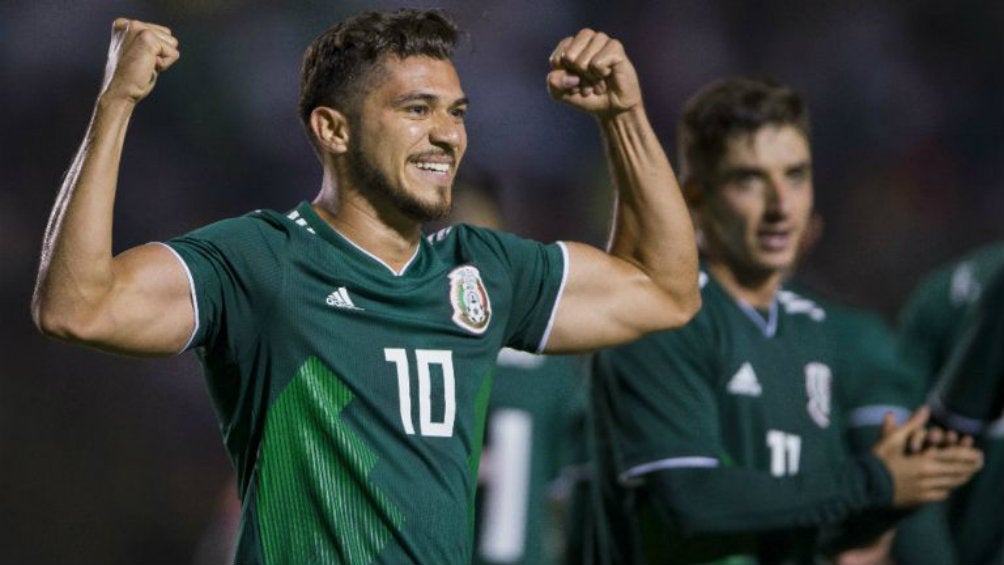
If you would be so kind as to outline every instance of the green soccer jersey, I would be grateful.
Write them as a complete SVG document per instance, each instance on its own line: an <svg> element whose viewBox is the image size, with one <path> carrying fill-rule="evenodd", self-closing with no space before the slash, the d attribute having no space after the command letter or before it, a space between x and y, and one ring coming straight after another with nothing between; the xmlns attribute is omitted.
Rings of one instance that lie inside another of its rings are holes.
<svg viewBox="0 0 1004 565"><path fill-rule="evenodd" d="M732 298L713 278L702 275L703 308L696 318L682 329L655 334L628 345L597 354L591 392L598 457L597 526L599 563L812 563L815 557L817 525L837 521L854 511L889 502L891 493L888 475L874 458L849 459L842 435L844 417L832 394L842 376L826 310L815 302L789 290L782 290L767 311L758 311ZM658 480L665 488L656 489L648 483ZM654 501L656 495L670 500Z"/></svg>
<svg viewBox="0 0 1004 565"><path fill-rule="evenodd" d="M938 372L945 366L964 328L966 311L977 302L988 279L994 271L1004 265L1004 243L981 248L952 263L926 276L911 294L900 315L901 345L906 356L927 378L925 389L929 390L933 385Z"/></svg>
<svg viewBox="0 0 1004 565"><path fill-rule="evenodd" d="M287 215L265 210L214 224L167 243L181 258L191 277L197 323L190 346L198 349L228 450L237 469L243 509L236 564L465 564L471 562L474 497L484 423L496 356L503 346L535 351L544 346L565 274L564 246L544 245L490 230L457 225L422 240L412 260L398 273L333 230L306 202Z"/></svg>
<svg viewBox="0 0 1004 565"><path fill-rule="evenodd" d="M894 556L902 563L998 565L1004 557L1004 527L999 516L998 505L987 501L1004 501L1004 417L991 424L978 443L985 453L984 468L968 483L953 493L946 503L927 506L898 527L894 547ZM925 392L934 387L936 378L951 361L954 350L966 336L969 319L965 313L976 308L993 273L1004 267L1004 244L999 243L979 249L925 277L911 295L901 314L901 347L921 376ZM999 344L991 344L993 354L1001 351ZM940 531L940 535L931 535L932 528Z"/></svg>
<svg viewBox="0 0 1004 565"><path fill-rule="evenodd" d="M478 496L478 521L474 564L544 565L556 562L560 549L562 528L555 509L550 506L549 489L554 486L565 463L576 425L582 417L584 384L577 359L572 357L536 355L506 348L499 353L486 427L485 456Z"/></svg>
<svg viewBox="0 0 1004 565"><path fill-rule="evenodd" d="M816 303L824 307L827 315L827 328L835 347L836 363L833 373L841 377L834 382L834 401L846 415L845 420L847 439L853 453L868 452L878 439L880 426L886 414L892 414L898 422L902 422L923 402L924 394L918 375L900 355L896 333L878 316L865 310L841 304L809 294Z"/></svg>
<svg viewBox="0 0 1004 565"><path fill-rule="evenodd" d="M826 309L828 330L836 350L836 363L833 374L840 376L834 382L834 401L845 415L845 434L848 447L853 454L868 454L881 436L881 425L886 414L892 414L898 423L902 423L924 401L924 391L918 375L900 355L895 332L880 317L865 310L848 306L813 296L814 300ZM845 549L871 544L879 535L894 527L904 512L887 509L870 509L867 513L851 515L841 523L828 526L825 530L824 541L820 550L821 554L838 553ZM938 535L929 529L929 534Z"/></svg>

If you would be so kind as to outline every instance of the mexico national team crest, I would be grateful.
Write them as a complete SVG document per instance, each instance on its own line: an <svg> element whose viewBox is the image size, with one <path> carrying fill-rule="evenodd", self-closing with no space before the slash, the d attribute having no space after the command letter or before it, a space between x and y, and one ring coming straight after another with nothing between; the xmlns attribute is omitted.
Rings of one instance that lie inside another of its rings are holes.
<svg viewBox="0 0 1004 565"><path fill-rule="evenodd" d="M491 318L491 309L490 300L478 269L470 265L465 265L452 270L448 276L450 284L449 296L451 305L453 310L452 321L462 328L474 334L480 335L486 330Z"/></svg>
<svg viewBox="0 0 1004 565"><path fill-rule="evenodd" d="M808 412L813 421L822 428L828 427L830 423L832 374L828 365L818 362L809 362L804 369L807 395L809 399L807 406Z"/></svg>

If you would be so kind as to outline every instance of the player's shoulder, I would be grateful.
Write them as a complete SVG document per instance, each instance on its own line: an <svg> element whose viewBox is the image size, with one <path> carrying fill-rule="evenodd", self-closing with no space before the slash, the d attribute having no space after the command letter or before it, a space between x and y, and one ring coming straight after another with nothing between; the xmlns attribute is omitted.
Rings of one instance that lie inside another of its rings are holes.
<svg viewBox="0 0 1004 565"><path fill-rule="evenodd" d="M805 308L814 318L821 318L831 323L861 327L872 327L890 329L889 325L883 317L877 313L864 307L852 304L841 299L829 296L799 285L786 286L782 292L797 304L798 300L812 301L813 307L822 310L822 315L816 313L810 308Z"/></svg>
<svg viewBox="0 0 1004 565"><path fill-rule="evenodd" d="M779 289L776 296L779 313L795 321L816 324L823 324L828 322L830 305L817 296L801 289L786 286Z"/></svg>
<svg viewBox="0 0 1004 565"><path fill-rule="evenodd" d="M1004 264L1004 241L975 249L936 268L921 278L908 299L906 309L910 310L935 308L954 309L967 306L978 299L986 279L998 268Z"/></svg>
<svg viewBox="0 0 1004 565"><path fill-rule="evenodd" d="M446 227L432 233L427 236L428 241L435 246L468 245L487 247L496 247L518 242L529 240L514 234L500 230L463 223L458 223Z"/></svg>
<svg viewBox="0 0 1004 565"><path fill-rule="evenodd" d="M840 339L842 335L848 339L847 343L857 343L874 347L889 343L894 339L895 333L891 325L881 315L866 308L850 304L837 299L826 297L801 288L802 295L812 300L825 314L824 324L828 332L835 335Z"/></svg>
<svg viewBox="0 0 1004 565"><path fill-rule="evenodd" d="M496 261L509 265L517 263L540 252L545 244L509 232L462 223L458 223L429 234L426 238L439 256L452 257L453 261L470 262Z"/></svg>
<svg viewBox="0 0 1004 565"><path fill-rule="evenodd" d="M284 214L274 210L258 209L242 215L219 220L196 229L181 237L186 238L208 240L233 246L253 245L259 243L264 239L270 240L285 239L289 233L297 231L298 226L301 229L310 229L305 224L301 227L296 224L289 214Z"/></svg>

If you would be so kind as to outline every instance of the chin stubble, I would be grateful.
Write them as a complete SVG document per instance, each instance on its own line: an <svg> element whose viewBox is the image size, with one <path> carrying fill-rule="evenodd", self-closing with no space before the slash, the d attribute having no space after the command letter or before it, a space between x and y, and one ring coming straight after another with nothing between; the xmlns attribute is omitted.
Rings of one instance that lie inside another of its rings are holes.
<svg viewBox="0 0 1004 565"><path fill-rule="evenodd" d="M422 223L441 219L449 215L452 208L452 200L444 203L441 197L437 203L426 203L409 194L403 189L392 184L386 176L376 167L362 150L356 133L357 143L350 145L350 172L357 187L371 200L388 200L392 206L411 219ZM449 192L449 186L442 189Z"/></svg>

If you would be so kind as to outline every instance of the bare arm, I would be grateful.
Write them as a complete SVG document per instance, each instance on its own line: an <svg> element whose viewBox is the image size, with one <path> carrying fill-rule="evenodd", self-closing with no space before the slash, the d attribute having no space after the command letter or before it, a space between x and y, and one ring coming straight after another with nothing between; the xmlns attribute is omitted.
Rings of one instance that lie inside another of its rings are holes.
<svg viewBox="0 0 1004 565"><path fill-rule="evenodd" d="M178 260L163 246L151 245L134 248L112 257L112 216L121 156L129 121L136 104L152 90L158 73L170 67L178 58L177 42L168 28L119 18L114 24L104 80L86 136L68 171L54 205L44 237L39 271L32 303L32 314L37 326L47 335L115 352L142 355L164 355L179 351L195 326L187 276Z"/></svg>
<svg viewBox="0 0 1004 565"><path fill-rule="evenodd" d="M569 244L569 276L558 308L554 327L546 348L550 352L576 351L621 344L649 332L679 326L687 322L700 308L696 241L689 215L671 166L644 112L637 76L620 43L604 34L587 29L561 41L552 55L548 86L552 96L597 117L604 140L613 181L617 192L611 238L607 254L583 244Z"/></svg>

